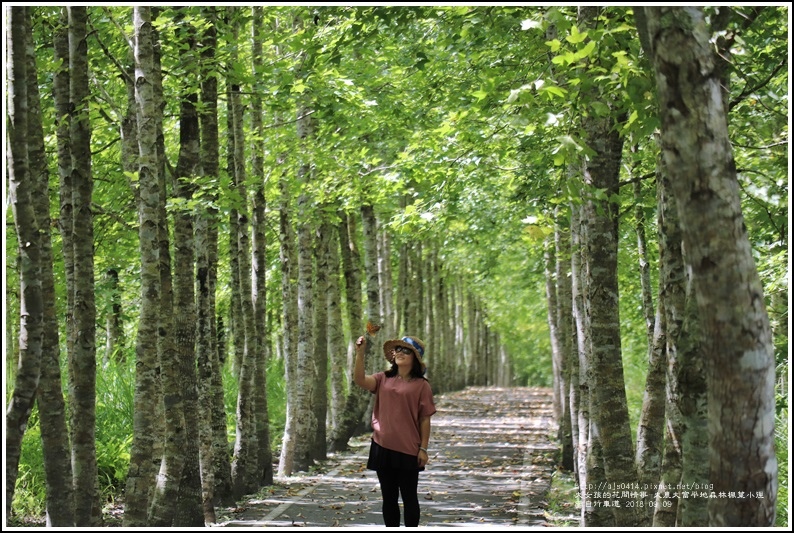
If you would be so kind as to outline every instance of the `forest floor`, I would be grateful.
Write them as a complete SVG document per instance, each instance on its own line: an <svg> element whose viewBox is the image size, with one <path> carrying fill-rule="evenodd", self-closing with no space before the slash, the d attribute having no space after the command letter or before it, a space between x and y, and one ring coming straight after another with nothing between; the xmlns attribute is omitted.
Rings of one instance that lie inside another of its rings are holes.
<svg viewBox="0 0 794 533"><path fill-rule="evenodd" d="M419 494L421 510L420 527L551 527L578 524L575 500L557 468L558 446L556 442L551 390L535 388L472 388L436 396L437 413L433 416L430 444L430 462L419 478ZM360 527L369 528L382 526L380 491L376 474L365 467L370 438L368 434L352 440L350 451L331 455L307 473L282 479L243 499L236 508L218 509L217 527L302 527L317 528ZM555 479L560 488L554 497L552 485Z"/></svg>

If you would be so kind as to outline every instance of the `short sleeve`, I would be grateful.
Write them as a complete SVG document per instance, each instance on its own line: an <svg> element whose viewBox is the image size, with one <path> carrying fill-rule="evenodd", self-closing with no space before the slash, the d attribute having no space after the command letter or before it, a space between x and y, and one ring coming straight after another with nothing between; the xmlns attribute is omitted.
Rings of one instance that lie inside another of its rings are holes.
<svg viewBox="0 0 794 533"><path fill-rule="evenodd" d="M436 409L432 391L430 384L425 380L424 380L419 399L419 417L429 417L436 413Z"/></svg>
<svg viewBox="0 0 794 533"><path fill-rule="evenodd" d="M382 385L385 378L385 373L383 372L379 372L375 374L373 374L373 376L376 382L376 386L375 386L374 390L370 391L372 395L373 394L376 394Z"/></svg>

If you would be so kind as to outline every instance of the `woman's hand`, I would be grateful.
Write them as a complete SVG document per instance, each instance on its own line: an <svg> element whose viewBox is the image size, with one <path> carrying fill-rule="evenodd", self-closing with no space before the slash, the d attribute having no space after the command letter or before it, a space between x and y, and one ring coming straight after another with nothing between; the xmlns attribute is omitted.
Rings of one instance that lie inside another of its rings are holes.
<svg viewBox="0 0 794 533"><path fill-rule="evenodd" d="M355 348L356 354L364 355L365 353L366 347L365 338L364 336L360 336L356 341L355 346L356 344Z"/></svg>
<svg viewBox="0 0 794 533"><path fill-rule="evenodd" d="M429 461L428 453L420 448L418 455L417 456L417 462L419 467L424 467Z"/></svg>

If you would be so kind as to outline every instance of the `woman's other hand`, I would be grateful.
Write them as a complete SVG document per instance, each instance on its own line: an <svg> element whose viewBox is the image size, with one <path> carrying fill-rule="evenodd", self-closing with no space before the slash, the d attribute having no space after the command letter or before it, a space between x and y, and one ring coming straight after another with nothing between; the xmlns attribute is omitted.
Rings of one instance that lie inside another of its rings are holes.
<svg viewBox="0 0 794 533"><path fill-rule="evenodd" d="M417 462L419 467L423 467L426 466L429 460L428 453L425 451L420 449L418 454L417 457Z"/></svg>

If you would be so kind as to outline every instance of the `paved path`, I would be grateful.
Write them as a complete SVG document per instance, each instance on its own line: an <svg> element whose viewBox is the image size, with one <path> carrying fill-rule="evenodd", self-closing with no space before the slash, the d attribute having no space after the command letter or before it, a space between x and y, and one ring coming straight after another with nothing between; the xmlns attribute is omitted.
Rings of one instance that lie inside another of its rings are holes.
<svg viewBox="0 0 794 533"><path fill-rule="evenodd" d="M433 416L430 444L430 463L420 475L419 492L421 511L420 527L465 527L544 526L545 497L556 464L555 425L553 418L551 389L530 388L470 388L462 391L436 396L437 413ZM374 472L364 469L369 447L369 435L351 440L351 450L331 456L311 472L282 479L249 498L236 509L220 513L218 527L298 527L321 528L346 527L382 527L379 486Z"/></svg>

